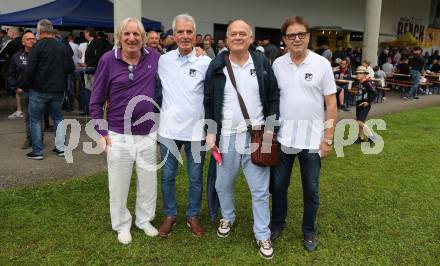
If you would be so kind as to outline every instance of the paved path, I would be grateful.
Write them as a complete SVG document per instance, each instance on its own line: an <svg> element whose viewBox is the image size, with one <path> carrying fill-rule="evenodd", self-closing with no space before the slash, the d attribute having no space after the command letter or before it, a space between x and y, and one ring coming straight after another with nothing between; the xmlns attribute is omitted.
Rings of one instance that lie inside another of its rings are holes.
<svg viewBox="0 0 440 266"><path fill-rule="evenodd" d="M53 145L53 133L45 133L45 159L41 161L26 159L25 154L30 150L21 150L20 147L24 141L24 124L23 119L8 119L7 115L13 112L13 99L0 98L0 189L46 183L55 180L66 180L76 177L92 175L101 172L106 169L106 162L104 154L96 155L91 155L85 154L82 150L82 143L85 141L91 141L85 134L81 134L80 145L73 153L74 162L70 164L66 163L65 159L57 156L51 152ZM402 100L397 93L393 92L387 94L387 100L382 103L373 105L369 118L375 117L380 115L421 108L438 105L440 105L440 95L433 95L422 97L419 100L407 101ZM351 112L338 112L338 119L349 118L355 118L353 107ZM78 116L78 112L66 113L66 118L77 118L82 122L84 128L85 118Z"/></svg>

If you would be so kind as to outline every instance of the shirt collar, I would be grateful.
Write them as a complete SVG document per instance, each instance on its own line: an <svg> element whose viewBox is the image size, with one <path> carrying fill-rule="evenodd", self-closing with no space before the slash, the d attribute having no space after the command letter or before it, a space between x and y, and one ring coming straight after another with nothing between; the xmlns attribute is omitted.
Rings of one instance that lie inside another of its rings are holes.
<svg viewBox="0 0 440 266"><path fill-rule="evenodd" d="M189 54L185 55L181 55L178 48L174 50L175 52L176 60L180 61L180 62L184 63L188 61L192 63L193 62L196 60L195 49L194 47L193 49Z"/></svg>
<svg viewBox="0 0 440 266"><path fill-rule="evenodd" d="M121 48L118 48L114 49L114 55L116 59L121 60L122 60L122 50ZM145 56L149 54L149 52L147 48L143 47L141 50L141 59Z"/></svg>
<svg viewBox="0 0 440 266"><path fill-rule="evenodd" d="M300 65L305 64L305 65L309 65L310 64L312 60L311 55L312 51L308 50L307 49L307 54L305 59L304 60ZM290 64L295 64L292 60L290 55L290 51L287 55L288 55L288 60Z"/></svg>
<svg viewBox="0 0 440 266"><path fill-rule="evenodd" d="M231 61L231 66L237 68L245 68L249 65L253 64L253 62L251 54L249 53L248 59L245 64L242 65L244 66L240 66Z"/></svg>

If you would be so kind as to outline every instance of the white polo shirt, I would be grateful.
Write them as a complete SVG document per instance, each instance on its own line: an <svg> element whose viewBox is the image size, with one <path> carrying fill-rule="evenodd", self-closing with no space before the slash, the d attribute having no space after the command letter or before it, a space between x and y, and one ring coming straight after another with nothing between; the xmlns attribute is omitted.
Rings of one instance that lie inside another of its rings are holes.
<svg viewBox="0 0 440 266"><path fill-rule="evenodd" d="M336 85L331 66L328 60L321 56L309 50L305 60L299 65L293 63L289 53L276 59L273 64L274 73L277 79L280 92L280 119L281 125L278 136L278 141L285 146L298 149L318 149L323 137L325 116L324 107L324 96L336 93Z"/></svg>
<svg viewBox="0 0 440 266"><path fill-rule="evenodd" d="M176 140L189 141L200 141L205 139L204 130L204 107L203 103L204 95L204 85L205 75L211 60L208 56L195 57L195 50L186 56L181 56L178 48L165 54L160 57L158 65L158 72L163 88L162 92L163 96L158 134L163 137Z"/></svg>
<svg viewBox="0 0 440 266"><path fill-rule="evenodd" d="M249 115L251 122L253 126L264 124L264 120L263 107L261 101L258 82L255 67L251 56L249 53L249 59L242 67L230 61L236 82L237 88L242 97ZM247 128L239 103L237 93L231 82L226 66L224 66L223 71L226 77L226 82L224 91L223 106L223 115L221 135L227 136L228 135L245 132Z"/></svg>

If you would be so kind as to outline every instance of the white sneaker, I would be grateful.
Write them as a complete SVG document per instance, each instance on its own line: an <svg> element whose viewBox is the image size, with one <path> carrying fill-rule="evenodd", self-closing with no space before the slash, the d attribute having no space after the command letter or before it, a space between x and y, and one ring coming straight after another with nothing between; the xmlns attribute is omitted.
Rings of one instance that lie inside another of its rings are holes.
<svg viewBox="0 0 440 266"><path fill-rule="evenodd" d="M118 241L123 244L125 245L130 243L132 241L132 237L130 232L128 231L123 231L118 233Z"/></svg>
<svg viewBox="0 0 440 266"><path fill-rule="evenodd" d="M13 112L12 114L7 117L11 119L16 118L16 112Z"/></svg>
<svg viewBox="0 0 440 266"><path fill-rule="evenodd" d="M232 223L230 221L223 219L221 219L220 222L220 224L217 231L217 235L220 237L224 238L228 236L232 226Z"/></svg>
<svg viewBox="0 0 440 266"><path fill-rule="evenodd" d="M17 111L8 116L8 118L12 119L17 118L22 118L23 116L23 115L22 111Z"/></svg>
<svg viewBox="0 0 440 266"><path fill-rule="evenodd" d="M259 252L262 257L269 260L273 258L273 253L274 253L271 242L268 238L268 240L261 240L257 241L257 244L259 248Z"/></svg>
<svg viewBox="0 0 440 266"><path fill-rule="evenodd" d="M159 233L157 229L153 226L152 226L150 222L147 222L143 224L143 228L142 228L146 235L152 237L157 236Z"/></svg>

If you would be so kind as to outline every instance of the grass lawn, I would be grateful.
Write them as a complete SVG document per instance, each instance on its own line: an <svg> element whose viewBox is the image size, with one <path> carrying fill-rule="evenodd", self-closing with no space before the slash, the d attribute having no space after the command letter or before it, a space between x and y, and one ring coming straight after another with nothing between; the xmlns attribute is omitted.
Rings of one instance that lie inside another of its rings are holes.
<svg viewBox="0 0 440 266"><path fill-rule="evenodd" d="M199 240L192 237L184 222L187 193L187 182L183 167L179 170L177 185L179 215L180 221L169 239L147 238L138 228L132 227L133 242L125 247L117 242L116 235L111 229L108 207L108 181L105 173L65 182L41 186L0 191L0 265L58 265L62 264L147 265L153 264L169 265L173 264L220 265L259 264L268 263L282 265L326 265L330 264L367 265L427 265L440 264L440 107L431 108L391 115L383 117L387 124L387 130L378 132L385 140L385 149L380 155L363 155L358 144L345 148L345 158L338 158L334 155L323 163L320 184L321 205L318 213L319 239L318 251L310 254L303 249L300 228L302 216L302 195L297 162L295 166L289 194L289 208L288 225L282 236L274 243L275 255L273 260L268 262L260 258L253 241L250 194L243 178L239 178L236 188L237 222L231 234L227 239L219 239L216 235L217 222L213 224L208 222L206 202L204 197L201 218L207 234ZM162 219L162 201L159 188L157 215L154 225L159 226ZM132 182L129 198L129 205L134 217L135 182Z"/></svg>

